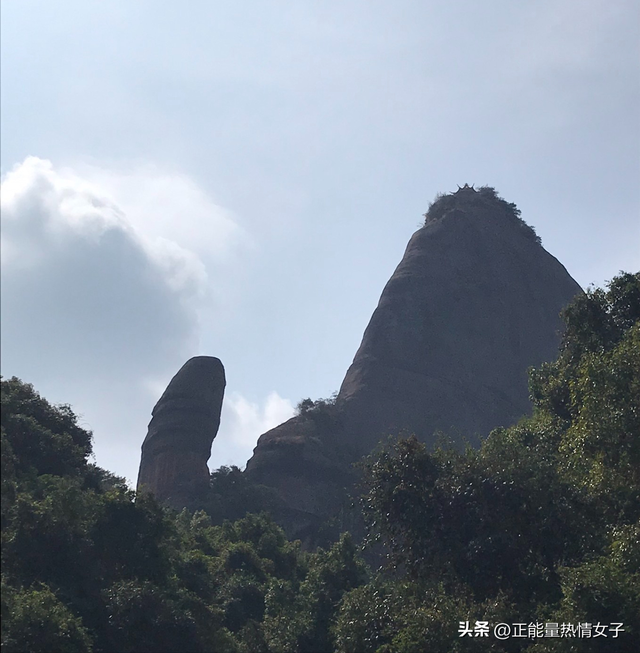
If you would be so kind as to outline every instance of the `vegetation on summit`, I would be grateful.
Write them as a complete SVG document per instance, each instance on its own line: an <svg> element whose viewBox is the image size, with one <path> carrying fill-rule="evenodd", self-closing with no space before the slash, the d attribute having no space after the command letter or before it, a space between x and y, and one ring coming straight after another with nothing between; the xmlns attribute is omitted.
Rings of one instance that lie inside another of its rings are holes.
<svg viewBox="0 0 640 653"><path fill-rule="evenodd" d="M54 407L17 378L2 382L2 649L8 651L150 651L416 653L427 651L636 651L640 628L640 274L621 274L604 290L590 290L565 310L566 329L559 359L532 372L530 385L535 414L512 427L494 430L478 450L427 449L414 438L397 440L371 455L363 463L362 507L370 539L385 550L388 564L375 572L367 567L349 533L325 550L305 554L265 513L245 515L247 505L265 498L234 468L213 471L211 488L220 512L236 497L230 521L221 512L172 513L144 494L136 497L120 479L89 463L91 438L68 407ZM479 620L495 623L623 624L618 637L497 638L460 636L459 624Z"/></svg>
<svg viewBox="0 0 640 653"><path fill-rule="evenodd" d="M448 213L457 209L465 212L471 210L489 211L500 214L520 227L529 239L541 245L541 240L533 227L525 222L521 217L521 212L515 203L511 203L499 196L495 188L488 186L482 186L477 189L466 184L453 193L438 194L424 215L425 221L425 226L441 219Z"/></svg>

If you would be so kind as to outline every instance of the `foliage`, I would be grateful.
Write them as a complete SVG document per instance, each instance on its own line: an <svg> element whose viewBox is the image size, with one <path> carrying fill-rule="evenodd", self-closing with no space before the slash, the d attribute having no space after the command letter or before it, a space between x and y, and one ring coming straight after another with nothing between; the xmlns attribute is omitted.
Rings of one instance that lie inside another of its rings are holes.
<svg viewBox="0 0 640 653"><path fill-rule="evenodd" d="M531 382L532 395L538 414L547 415L553 422L558 437L559 463L564 476L598 502L610 526L622 523L634 523L640 515L640 274L622 274L612 281L607 292L596 288L577 298L565 311L566 328L559 359L554 363L545 365L532 373Z"/></svg>
<svg viewBox="0 0 640 653"><path fill-rule="evenodd" d="M296 406L296 414L311 420L317 424L326 427L335 427L340 423L341 407L338 398L338 393L334 392L330 397L313 400L309 398L302 399Z"/></svg>
<svg viewBox="0 0 640 653"><path fill-rule="evenodd" d="M476 189L466 185L454 193L438 194L424 215L426 225L438 221L451 211L458 209L465 211L472 209L478 211L488 211L499 214L520 228L527 238L541 244L540 238L536 233L533 227L527 224L521 217L521 212L515 204L508 202L499 196L495 188L488 186L483 186Z"/></svg>
<svg viewBox="0 0 640 653"><path fill-rule="evenodd" d="M28 651L47 653L54 651L63 651L67 653L81 653L92 650L91 639L80 618L74 616L46 585L36 586L26 590L16 590L2 584L2 649L8 653L21 653Z"/></svg>
<svg viewBox="0 0 640 653"><path fill-rule="evenodd" d="M91 450L91 434L78 426L76 418L68 405L54 407L38 396L31 385L24 384L15 378L2 382L2 429L7 438L7 453L16 473L27 474L76 475L79 471L85 469L86 462Z"/></svg>
<svg viewBox="0 0 640 653"><path fill-rule="evenodd" d="M221 524L226 520L234 521L243 517L249 513L267 512L275 515L281 508L282 503L276 491L272 488L250 481L244 473L236 466L222 466L211 473L209 491L203 502L202 508L209 516L214 524Z"/></svg>
<svg viewBox="0 0 640 653"><path fill-rule="evenodd" d="M505 622L624 622L626 631L614 644L596 639L580 650L634 650L640 630L639 524L640 513L640 275L621 275L610 283L608 291L596 290L579 297L565 312L566 329L560 359L532 373L531 387L535 408L534 416L508 429L495 429L478 450L469 449L462 453L446 449L430 452L414 438L398 441L371 456L364 465L366 492L362 502L371 533L387 543L391 568L429 597L438 587L448 599L468 597L468 613L486 619L488 604L502 603ZM367 614L377 614L400 587L392 582L393 592L375 597L365 587L347 596L342 608L349 614L367 596ZM390 650L405 650L393 639L404 631L399 611L392 614L382 632ZM339 633L344 650L366 650L366 640L354 642ZM458 650L457 636L436 650ZM541 643L531 650L546 650ZM533 642L522 640L521 648Z"/></svg>
<svg viewBox="0 0 640 653"><path fill-rule="evenodd" d="M334 637L332 629L342 597L349 591L363 584L367 577L366 567L359 557L356 548L349 534L345 534L327 551L320 550L309 556L306 577L300 584L298 590L294 592L291 584L274 584L267 598L265 624L271 651L309 652L334 650Z"/></svg>
<svg viewBox="0 0 640 653"><path fill-rule="evenodd" d="M302 552L299 542L290 542L268 513L278 513L278 495L248 481L237 467L213 471L206 511L173 513L146 495L136 496L123 481L90 463L91 434L80 428L69 406L51 406L28 385L15 378L2 382L2 648L7 651L188 651L301 653L323 651L393 653L432 651L635 651L640 630L640 275L622 274L604 290L589 290L565 311L566 330L559 359L530 373L534 415L512 427L494 430L478 450L460 452L444 445L431 452L414 438L398 439L371 455L363 464L363 512L372 542L384 547L388 564L373 575L361 560L359 548L347 532L325 550ZM624 623L624 631L618 639L495 639L459 637L458 623L491 622ZM341 411L334 398L300 404L300 414L316 424L336 424Z"/></svg>
<svg viewBox="0 0 640 653"><path fill-rule="evenodd" d="M91 452L91 434L79 428L70 408L51 406L28 385L15 378L2 382L3 401L2 424L3 477L2 510L2 647L8 651L182 651L251 652L265 650L315 651L332 646L331 629L342 595L364 581L364 566L347 534L330 550L309 554L301 552L299 542L290 542L267 514L249 514L232 522L223 517L246 513L246 503L269 504L261 487L247 484L237 468L223 468L212 474L212 501L227 494L233 502L225 515L218 504L217 524L204 512L177 514L159 506L147 493L136 497L122 480L87 462Z"/></svg>
<svg viewBox="0 0 640 653"><path fill-rule="evenodd" d="M474 612L495 623L505 621L513 606L503 597L475 605L462 588L456 592L446 591L440 586L426 588L415 581L393 580L378 577L371 582L352 591L345 596L334 630L336 638L336 650L340 653L413 653L468 650L475 651L506 650L492 641L490 650L487 640L461 641L458 635L459 619L468 619Z"/></svg>

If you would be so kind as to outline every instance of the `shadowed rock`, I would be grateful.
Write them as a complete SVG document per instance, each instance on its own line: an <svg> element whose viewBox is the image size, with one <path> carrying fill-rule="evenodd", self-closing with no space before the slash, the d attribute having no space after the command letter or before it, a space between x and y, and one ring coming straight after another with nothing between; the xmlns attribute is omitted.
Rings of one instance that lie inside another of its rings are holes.
<svg viewBox="0 0 640 653"><path fill-rule="evenodd" d="M299 415L276 427L261 436L253 456L249 461L245 472L252 482L274 488L283 502L273 518L286 530L288 537L302 540L304 548L311 549L317 544L316 535L327 517L338 517L347 505L345 501L348 489L352 486L355 479L351 466L354 456L345 440L341 412L336 405L329 409ZM346 529L345 524L338 524L340 532Z"/></svg>
<svg viewBox="0 0 640 653"><path fill-rule="evenodd" d="M209 482L209 472L207 462L211 454L211 447L218 430L226 380L223 366L220 360L214 357L200 356L188 360L173 378L152 411L152 418L142 448L142 456L138 480L138 491L150 492L161 502L179 510L185 507L192 507L206 492Z"/></svg>
<svg viewBox="0 0 640 653"><path fill-rule="evenodd" d="M304 414L262 435L246 470L257 482L277 488L284 501L299 512L300 520L285 525L292 536L311 522L302 518L305 513L319 519L335 513L341 501L336 496L336 482L347 486L350 463L373 449L387 434L414 433L423 441L433 445L438 430L446 432L460 447L465 440L476 443L496 426L509 426L531 410L528 393L528 368L556 358L562 325L559 313L581 290L564 267L541 246L532 229L519 219L517 209L495 195L492 189L475 189L466 185L457 192L443 197L430 208L425 226L414 234L399 265L386 286L338 394L336 408L340 419L329 425L311 424Z"/></svg>

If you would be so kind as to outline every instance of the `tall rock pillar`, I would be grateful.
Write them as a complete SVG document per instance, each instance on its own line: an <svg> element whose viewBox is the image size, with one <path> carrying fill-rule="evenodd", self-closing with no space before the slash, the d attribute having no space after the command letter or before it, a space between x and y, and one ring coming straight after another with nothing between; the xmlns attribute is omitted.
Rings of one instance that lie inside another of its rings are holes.
<svg viewBox="0 0 640 653"><path fill-rule="evenodd" d="M211 447L219 427L222 404L226 382L224 368L220 360L214 357L200 356L189 359L173 378L152 411L152 417L143 446L137 486L139 492L150 492L162 503L178 510L193 506L195 501L206 492L209 481L207 462L211 454Z"/></svg>

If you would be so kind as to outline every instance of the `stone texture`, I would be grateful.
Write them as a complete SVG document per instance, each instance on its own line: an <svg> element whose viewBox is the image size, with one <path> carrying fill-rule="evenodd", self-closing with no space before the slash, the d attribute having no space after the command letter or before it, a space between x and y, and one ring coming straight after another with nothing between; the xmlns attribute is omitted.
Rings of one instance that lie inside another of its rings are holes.
<svg viewBox="0 0 640 653"><path fill-rule="evenodd" d="M218 430L226 380L223 366L219 359L212 357L200 356L188 360L173 378L154 408L146 437L142 446L142 455L137 486L139 491L151 492L160 501L178 510L193 506L206 491L209 483L209 472L207 462L211 454L211 447Z"/></svg>
<svg viewBox="0 0 640 653"><path fill-rule="evenodd" d="M274 517L286 531L289 537L300 539L307 548L313 548L315 535L326 518L337 514L344 508L348 489L353 485L354 477L350 462L354 459L353 453L344 446L343 427L339 410L329 413L299 415L262 435L245 472L254 483L266 485L277 490L283 505Z"/></svg>
<svg viewBox="0 0 640 653"><path fill-rule="evenodd" d="M342 500L335 488L348 485L350 463L373 449L386 434L413 433L431 445L436 439L435 431L443 431L462 446L464 440L476 443L494 427L510 425L530 410L527 368L556 358L562 324L558 314L581 290L564 267L539 244L532 230L508 210L507 203L465 187L430 210L426 225L412 236L404 256L384 290L339 392L337 403L339 419L319 426L300 415L261 436L246 471L260 483L277 488L285 502L298 511L299 519L284 525L292 536L309 525L312 515L317 518L333 514Z"/></svg>
<svg viewBox="0 0 640 653"><path fill-rule="evenodd" d="M418 231L411 239L402 260L384 290L338 395L345 405L347 433L362 453L368 452L384 434L406 430L432 444L435 430L444 431L457 440L469 439L473 444L495 427L510 425L530 410L527 368L556 358L562 326L559 312L582 290L566 271L520 224L505 217L498 208L468 201Z"/></svg>

